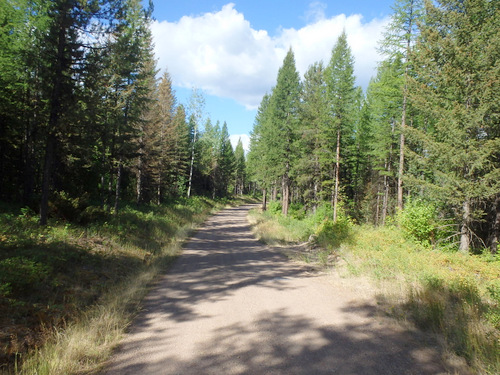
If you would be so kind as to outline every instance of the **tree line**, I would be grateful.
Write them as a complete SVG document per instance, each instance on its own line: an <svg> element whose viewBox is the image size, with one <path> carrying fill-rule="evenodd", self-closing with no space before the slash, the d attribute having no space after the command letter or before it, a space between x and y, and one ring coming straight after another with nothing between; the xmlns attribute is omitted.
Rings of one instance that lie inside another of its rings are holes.
<svg viewBox="0 0 500 375"><path fill-rule="evenodd" d="M205 118L203 93L195 89L187 106L177 103L170 75L166 71L159 80L150 28L153 6L143 7L141 0L5 0L0 3L0 200L19 203L31 207L40 213L40 224L46 224L49 216L58 214L58 203L84 207L95 205L116 212L123 200L159 204L172 197L206 194L221 198L234 191L241 193L245 177L242 142L232 151L226 124L213 123Z"/></svg>
<svg viewBox="0 0 500 375"><path fill-rule="evenodd" d="M383 225L413 202L433 207L442 226L443 240L450 242L464 252L487 247L493 252L498 252L500 229L500 98L500 3L489 0L397 0L393 7L393 14L379 47L384 59L379 63L376 74L365 93L355 85L354 61L345 31L337 40L328 63L318 62L311 65L302 79L296 69L293 49L289 50L278 73L276 85L261 101L252 131L248 167L249 177L263 189L264 205L267 197L281 200L282 214L287 215L291 203L301 204L310 212L326 202L333 207L333 222L341 215L347 215L356 221Z"/></svg>

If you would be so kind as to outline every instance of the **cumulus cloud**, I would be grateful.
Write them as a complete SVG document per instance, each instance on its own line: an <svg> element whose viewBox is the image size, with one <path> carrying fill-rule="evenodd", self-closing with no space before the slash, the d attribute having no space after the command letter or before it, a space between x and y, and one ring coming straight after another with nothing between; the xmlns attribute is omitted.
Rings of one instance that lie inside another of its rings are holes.
<svg viewBox="0 0 500 375"><path fill-rule="evenodd" d="M305 14L308 24L300 29L281 29L277 36L271 37L266 30L255 30L231 2L223 7L220 11L208 13L198 16L184 16L178 22L156 21L151 25L160 69L167 68L173 78L174 84L183 87L198 87L213 95L234 99L249 109L255 109L259 104L264 94L270 91L275 84L277 73L289 48L293 49L298 69L302 76L312 63L321 60L327 65L333 46L341 32L345 29L355 60L355 73L358 79L358 83L365 87L373 73L378 58L376 46L387 20L374 20L364 23L361 15L325 17L323 3L315 2Z"/></svg>

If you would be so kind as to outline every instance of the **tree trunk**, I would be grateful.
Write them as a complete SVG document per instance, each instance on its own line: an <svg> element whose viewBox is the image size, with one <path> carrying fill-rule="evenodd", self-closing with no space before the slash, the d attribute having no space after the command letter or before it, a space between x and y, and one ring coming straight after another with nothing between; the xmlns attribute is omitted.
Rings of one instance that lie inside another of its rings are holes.
<svg viewBox="0 0 500 375"><path fill-rule="evenodd" d="M494 206L495 212L495 219L493 225L492 232L491 249L491 253L493 254L497 254L499 249L500 241L500 195L498 195L495 200Z"/></svg>
<svg viewBox="0 0 500 375"><path fill-rule="evenodd" d="M388 208L389 192L389 188L388 177L384 175L384 192L382 206L382 213L381 217L382 225L385 225L385 223L387 215Z"/></svg>
<svg viewBox="0 0 500 375"><path fill-rule="evenodd" d="M61 98L63 87L64 73L67 68L67 59L65 59L65 52L67 45L66 39L67 27L67 16L68 9L64 8L61 12L60 24L58 25L57 36L57 54L53 66L52 91L50 97L50 110L48 123L47 127L48 131L45 159L43 171L42 190L40 208L40 225L46 225L48 218L48 206L50 191L50 187L53 171L53 163L56 140L56 132L58 128L62 107Z"/></svg>
<svg viewBox="0 0 500 375"><path fill-rule="evenodd" d="M143 162L142 149L139 156L138 157L137 174L136 179L137 177L136 188L136 202L138 203L142 203L144 199L144 196L143 192L144 188L144 183Z"/></svg>
<svg viewBox="0 0 500 375"><path fill-rule="evenodd" d="M264 187L263 192L263 198L262 207L262 211L266 211L267 209L267 191Z"/></svg>
<svg viewBox="0 0 500 375"><path fill-rule="evenodd" d="M402 116L400 132L400 141L399 166L398 170L397 193L397 206L399 210L403 210L403 183L404 165L405 151L404 153L405 141L406 118L407 112L407 99L408 65L405 67L404 84L403 93ZM409 46L410 41L408 39L407 44L407 59L409 52L410 44Z"/></svg>
<svg viewBox="0 0 500 375"><path fill-rule="evenodd" d="M120 196L121 194L121 186L123 170L123 162L122 157L120 157L118 165L117 175L116 182L115 195L114 212L115 216L118 213Z"/></svg>
<svg viewBox="0 0 500 375"><path fill-rule="evenodd" d="M338 208L339 188L339 184L340 156L340 143L341 133L340 128L337 132L336 158L335 171L335 184L333 198L333 221L336 222L337 220L338 212L337 214Z"/></svg>
<svg viewBox="0 0 500 375"><path fill-rule="evenodd" d="M463 203L462 223L461 227L460 242L459 251L463 253L469 253L470 247L470 222L471 218L470 213L470 200L466 199Z"/></svg>
<svg viewBox="0 0 500 375"><path fill-rule="evenodd" d="M195 156L195 146L197 134L197 131L196 126L194 130L193 141L191 151L191 155L190 168L188 184L187 197L189 198L191 194L192 180L194 164Z"/></svg>
<svg viewBox="0 0 500 375"><path fill-rule="evenodd" d="M380 184L378 180L377 182L377 187L376 196L377 196L376 200L376 204L375 221L375 225L377 226L379 225L380 215L380 195L381 197L380 188Z"/></svg>
<svg viewBox="0 0 500 375"><path fill-rule="evenodd" d="M49 134L47 139L43 172L42 189L41 193L40 216L40 225L45 226L48 220L48 206L50 191L50 186L51 182L53 165L56 137L54 134Z"/></svg>
<svg viewBox="0 0 500 375"><path fill-rule="evenodd" d="M288 213L290 197L290 184L289 179L287 175L284 175L282 179L282 215L287 217Z"/></svg>

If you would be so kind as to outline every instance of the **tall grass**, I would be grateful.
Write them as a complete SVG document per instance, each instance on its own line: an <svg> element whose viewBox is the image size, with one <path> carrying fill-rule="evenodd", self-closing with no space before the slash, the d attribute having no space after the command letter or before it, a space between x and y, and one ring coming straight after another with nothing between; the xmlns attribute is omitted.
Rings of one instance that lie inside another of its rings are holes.
<svg viewBox="0 0 500 375"><path fill-rule="evenodd" d="M227 202L215 202L201 197L194 197L188 200L177 200L163 206L147 206L127 205L116 215L110 215L96 206L87 208L76 223L53 219L46 228L38 227L33 212L4 206L0 214L0 320L2 331L10 334L2 336L2 362L0 374L67 374L88 373L98 370L101 363L108 356L136 312L149 284L180 252L180 244L193 228L209 214Z"/></svg>
<svg viewBox="0 0 500 375"><path fill-rule="evenodd" d="M304 233L322 233L320 244L339 260L335 266L340 274L346 277L368 277L381 295L381 307L394 316L413 323L423 330L430 330L442 336L450 350L462 357L481 374L499 374L500 368L500 258L487 253L483 255L466 255L444 248L434 248L420 238L414 241L408 239L408 235L395 227L355 226L351 224L341 224L336 229L327 220L318 226L311 218L303 218L301 223L282 225L282 219L268 214L261 216L254 212L258 225L254 227L257 232L267 227L266 237L277 233L281 240L293 235L286 234L289 229L300 227L305 223L309 223L309 229L303 229Z"/></svg>

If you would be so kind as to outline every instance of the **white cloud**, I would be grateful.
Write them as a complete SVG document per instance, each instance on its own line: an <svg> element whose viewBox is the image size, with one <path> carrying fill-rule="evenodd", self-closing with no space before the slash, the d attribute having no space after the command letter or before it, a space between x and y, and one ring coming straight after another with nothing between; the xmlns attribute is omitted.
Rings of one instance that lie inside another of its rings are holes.
<svg viewBox="0 0 500 375"><path fill-rule="evenodd" d="M340 15L330 18L325 18L322 3L314 3L306 14L306 18L311 23L300 29L282 29L277 36L272 37L264 30L254 30L243 14L237 11L234 4L228 3L220 11L196 16L185 16L176 22L157 21L152 24L152 30L159 67L168 69L176 85L184 87L198 87L213 95L231 98L251 109L255 109L265 93L270 91L276 80L277 72L288 49L292 47L294 51L298 70L303 75L310 64L320 60L327 64L329 60L332 48L343 29L347 32L350 46L356 61L355 70L359 84L366 87L379 58L376 51L376 46L386 21L376 19L364 24L361 15L348 16Z"/></svg>
<svg viewBox="0 0 500 375"><path fill-rule="evenodd" d="M250 137L246 134L240 134L236 135L230 135L230 141L234 150L235 149L238 143L238 141L241 139L243 147L246 153L249 151L250 141Z"/></svg>

